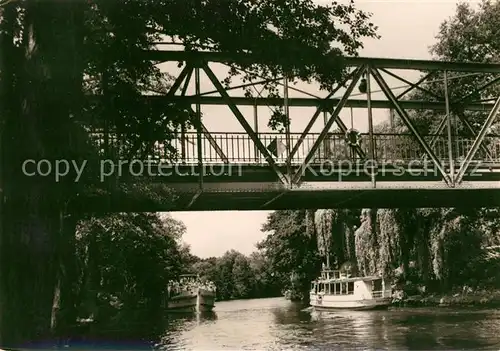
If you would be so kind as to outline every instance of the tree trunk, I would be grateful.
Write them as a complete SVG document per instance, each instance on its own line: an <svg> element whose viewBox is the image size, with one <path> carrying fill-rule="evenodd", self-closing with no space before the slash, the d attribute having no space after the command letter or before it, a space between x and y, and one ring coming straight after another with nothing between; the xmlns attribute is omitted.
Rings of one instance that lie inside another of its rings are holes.
<svg viewBox="0 0 500 351"><path fill-rule="evenodd" d="M23 66L17 77L16 92L18 97L9 101L19 107L4 116L6 120L2 138L3 160L2 164L4 197L1 245L1 267L0 344L4 347L16 347L49 335L51 331L51 315L57 271L56 256L57 238L60 228L59 218L62 205L69 195L68 181L56 183L53 173L46 177L31 177L24 174L22 166L25 161L46 159L52 162L57 159L67 159L70 152L69 116L81 89L81 65L75 64L81 60L75 47L77 35L73 29L75 21L82 19L75 14L75 8L82 6L75 2L63 2L50 0L25 2L25 14L23 26L23 58L17 64Z"/></svg>
<svg viewBox="0 0 500 351"><path fill-rule="evenodd" d="M58 336L70 337L71 329L75 324L77 316L77 302L76 289L77 281L76 259L77 255L76 250L76 242L75 238L77 221L75 215L65 215L61 210L60 217L60 227L57 252L58 274L54 295L54 300L52 309L51 328Z"/></svg>

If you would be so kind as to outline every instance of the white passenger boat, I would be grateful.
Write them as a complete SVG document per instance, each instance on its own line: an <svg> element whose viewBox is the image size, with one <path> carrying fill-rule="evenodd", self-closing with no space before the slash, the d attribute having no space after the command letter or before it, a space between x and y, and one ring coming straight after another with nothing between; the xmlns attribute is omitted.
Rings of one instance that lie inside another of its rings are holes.
<svg viewBox="0 0 500 351"><path fill-rule="evenodd" d="M366 309L387 308L391 303L391 287L386 285L385 279L379 276L357 277L352 277L350 274L336 270L330 270L326 269L321 272L321 277L312 282L310 294L310 303L313 308L317 310L344 309L352 309L361 310Z"/></svg>
<svg viewBox="0 0 500 351"><path fill-rule="evenodd" d="M168 312L207 312L212 311L215 305L216 292L215 283L208 281L201 281L197 275L193 274L181 275L179 281L173 281L169 283L168 290L168 294L166 304L166 308Z"/></svg>

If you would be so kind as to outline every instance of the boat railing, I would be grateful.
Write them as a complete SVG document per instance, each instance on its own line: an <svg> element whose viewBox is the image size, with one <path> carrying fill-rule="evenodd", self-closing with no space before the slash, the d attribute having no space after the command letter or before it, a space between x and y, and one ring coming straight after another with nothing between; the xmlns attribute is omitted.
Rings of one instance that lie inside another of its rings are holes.
<svg viewBox="0 0 500 351"><path fill-rule="evenodd" d="M322 279L328 280L333 279L342 279L351 278L351 274L346 272L344 272L337 270L324 270L326 271L322 271L321 278Z"/></svg>
<svg viewBox="0 0 500 351"><path fill-rule="evenodd" d="M373 291L372 294L372 298L380 298L384 296L384 291Z"/></svg>

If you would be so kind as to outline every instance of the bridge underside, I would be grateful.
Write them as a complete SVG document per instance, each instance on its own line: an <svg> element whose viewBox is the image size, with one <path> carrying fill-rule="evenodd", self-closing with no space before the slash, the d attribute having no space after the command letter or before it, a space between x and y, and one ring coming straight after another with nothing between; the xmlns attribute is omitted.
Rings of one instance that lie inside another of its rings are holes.
<svg viewBox="0 0 500 351"><path fill-rule="evenodd" d="M283 192L250 193L246 194L226 192L210 192L202 193L192 205L188 206L192 199L191 194L186 194L179 199L178 206L167 210L172 211L187 211L240 210L269 210L335 208L373 208L436 207L455 207L459 206L474 207L483 207L500 206L500 189L460 190L441 189L437 190L426 189L422 190L410 189L406 190L394 189L389 190L369 189L364 190L354 189L350 190L324 190L320 191L308 190Z"/></svg>
<svg viewBox="0 0 500 351"><path fill-rule="evenodd" d="M137 212L164 211L258 210L340 208L359 208L374 207L378 208L429 207L483 207L500 206L500 167L493 166L472 170L466 175L461 183L452 188L443 181L439 172L431 168L378 168L375 173L375 183L369 169L342 169L325 171L318 166L312 166L304 173L301 183L290 189L281 182L273 171L266 167L252 166L240 166L238 170L226 175L199 175L199 168L187 165L185 170L179 169L178 175L163 177L158 175L149 178L148 182L158 189L159 193L168 188L174 191L176 200L162 205L149 201L132 200L125 197L112 196L108 198L84 199L79 206L98 212L132 211ZM401 174L402 169L407 173Z"/></svg>
<svg viewBox="0 0 500 351"><path fill-rule="evenodd" d="M75 211L82 210L86 212L125 212L188 211L259 210L311 209L326 208L414 208L447 207L466 207L471 208L500 206L500 189L408 189L404 190L398 189L381 190L377 189L323 190L319 191L309 190L283 192L279 191L255 192L244 193L238 192L219 191L215 192L209 191L198 193L181 193L173 205L159 205L151 202L135 201L125 201L121 198L114 197L85 200L85 205L76 204Z"/></svg>

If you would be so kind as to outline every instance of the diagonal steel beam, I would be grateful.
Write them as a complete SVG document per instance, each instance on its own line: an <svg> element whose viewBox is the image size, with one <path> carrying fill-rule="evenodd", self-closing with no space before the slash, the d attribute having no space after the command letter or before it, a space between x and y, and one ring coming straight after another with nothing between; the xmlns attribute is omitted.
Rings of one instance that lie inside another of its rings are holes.
<svg viewBox="0 0 500 351"><path fill-rule="evenodd" d="M290 186L290 182L284 175L278 167L275 162L273 158L265 146L261 142L256 134L246 120L236 105L232 102L230 97L206 62L202 62L201 66L214 86L225 101L227 105L231 110L246 132L258 148L260 152L264 155L265 159L281 181L286 185Z"/></svg>
<svg viewBox="0 0 500 351"><path fill-rule="evenodd" d="M269 206L284 195L288 193L291 190L287 189L275 196L271 199L264 203L261 207L261 209L267 209L268 207Z"/></svg>
<svg viewBox="0 0 500 351"><path fill-rule="evenodd" d="M200 188L193 196L190 201L186 207L186 209L190 209L194 204L199 197L200 197L203 192L202 188L201 190Z"/></svg>
<svg viewBox="0 0 500 351"><path fill-rule="evenodd" d="M465 126L469 131L472 137L476 137L477 135L477 133L473 126L470 124L466 117L460 113L457 114L457 115L459 119ZM491 159L493 158L490 152L487 147L483 144L481 142L480 147L484 153L485 151L486 156L490 158Z"/></svg>
<svg viewBox="0 0 500 351"><path fill-rule="evenodd" d="M215 150L218 155L223 161L226 164L230 163L229 162L228 157L225 155L223 151L219 146L216 141L212 136L211 134L204 125L205 124L201 123L202 132L203 134L208 140L210 144Z"/></svg>
<svg viewBox="0 0 500 351"><path fill-rule="evenodd" d="M475 94L485 89L500 80L500 76L495 78L484 84L462 98L458 101L453 102L452 104L462 104L469 101ZM432 138L430 142L430 146L433 147L438 139L440 134L443 130L446 124L448 116L446 115L441 121L434 136ZM457 116L459 119L469 131L474 138L478 135L475 130L464 115L458 112ZM480 146L483 152L491 159L493 158L489 150L485 145L481 143Z"/></svg>
<svg viewBox="0 0 500 351"><path fill-rule="evenodd" d="M296 143L292 149L289 157L289 161L291 161L295 155L305 139L314 125L322 110L322 106L318 106L315 112ZM326 96L323 100L325 101L332 97L335 93L349 81L356 73L358 71L363 68L359 67L357 69L350 73L342 83L338 84L336 88ZM344 132L348 129L347 129L342 131ZM339 126L341 129L343 128Z"/></svg>
<svg viewBox="0 0 500 351"><path fill-rule="evenodd" d="M411 121L408 115L404 109L403 109L385 81L376 68L373 68L371 72L374 78L382 90L402 119L406 126L414 135L421 146L425 151L441 174L447 185L451 185L451 180L434 153L430 147L420 134Z"/></svg>
<svg viewBox="0 0 500 351"><path fill-rule="evenodd" d="M446 125L448 115L445 115L438 126L436 131L432 137L430 142L430 146L432 149L439 138L440 134L443 130ZM465 116L459 113L457 115L460 120L465 126L469 131L472 137L476 137L478 135L477 134L473 127L469 122ZM490 158L491 159L493 158L490 152L487 147L483 144L479 145L484 153L485 152L486 156ZM423 155L422 158L426 158L426 155Z"/></svg>
<svg viewBox="0 0 500 351"><path fill-rule="evenodd" d="M497 77L487 82L476 89L472 92L463 97L459 98L461 99L453 102L454 103L460 103L466 100L468 100L474 95L477 93L478 93L485 89L494 84L498 81L500 80L500 76Z"/></svg>
<svg viewBox="0 0 500 351"><path fill-rule="evenodd" d="M194 68L189 65L189 69L186 75L185 82L181 92L181 96L185 96L190 83Z"/></svg>
<svg viewBox="0 0 500 351"><path fill-rule="evenodd" d="M292 181L293 184L296 184L300 178L302 174L314 156L315 152L316 152L327 135L332 126L335 121L339 119L338 116L359 80L361 76L364 71L364 64L361 68L356 71L349 86L348 86L344 95L339 102L335 108L325 126L320 134L318 138L314 143L302 164L294 175Z"/></svg>
<svg viewBox="0 0 500 351"><path fill-rule="evenodd" d="M454 102L463 105L464 102L468 102L475 94L480 92L485 89L494 84L500 80L500 75L487 82L476 89L472 92L461 98L460 101ZM476 130L474 128L469 122L466 117L466 116L459 112L457 115L459 119L469 131L473 137L477 136ZM480 147L487 157L493 159L492 155L486 146L481 142Z"/></svg>
<svg viewBox="0 0 500 351"><path fill-rule="evenodd" d="M203 123L204 122L200 122L202 134L206 137L210 144L214 149L219 157L222 159L225 164L229 164L229 160L228 158L224 153L222 149L219 146L216 141ZM195 111L191 108L193 107L189 107L193 114L195 114Z"/></svg>
<svg viewBox="0 0 500 351"><path fill-rule="evenodd" d="M173 96L177 91L187 76L192 70L191 66L187 63L169 90L167 94L167 96Z"/></svg>
<svg viewBox="0 0 500 351"><path fill-rule="evenodd" d="M430 77L433 73L434 72L430 72L420 79L415 83L415 86L418 86ZM395 98L398 100L411 91L415 88L414 86L410 86L410 87L406 89Z"/></svg>
<svg viewBox="0 0 500 351"><path fill-rule="evenodd" d="M464 162L457 173L455 180L455 184L460 184L473 158L478 150L486 135L489 129L493 123L500 109L500 95L496 101L493 107L485 121L474 142L471 148L465 158Z"/></svg>
<svg viewBox="0 0 500 351"><path fill-rule="evenodd" d="M257 82L252 82L228 87L224 89L227 91L234 90L249 87L251 87L264 84L273 82L283 78L277 78L275 79L264 79ZM213 94L219 92L216 90L212 90L210 91L204 92L199 95L203 96Z"/></svg>
<svg viewBox="0 0 500 351"><path fill-rule="evenodd" d="M445 126L446 126L448 115L445 115L440 122L436 130L433 134L431 139L429 145L433 149L435 145L440 136ZM427 154L423 154L425 155L422 155L421 159L425 159L427 158Z"/></svg>
<svg viewBox="0 0 500 351"><path fill-rule="evenodd" d="M378 69L393 77L407 84L413 89L410 90L416 89L426 93L434 97L439 100L443 99L438 95L427 89L420 86L420 84L424 81L419 81L416 83L411 82L388 70L383 68Z"/></svg>

